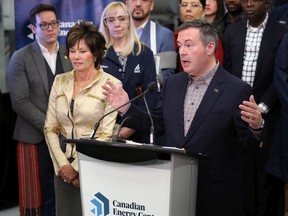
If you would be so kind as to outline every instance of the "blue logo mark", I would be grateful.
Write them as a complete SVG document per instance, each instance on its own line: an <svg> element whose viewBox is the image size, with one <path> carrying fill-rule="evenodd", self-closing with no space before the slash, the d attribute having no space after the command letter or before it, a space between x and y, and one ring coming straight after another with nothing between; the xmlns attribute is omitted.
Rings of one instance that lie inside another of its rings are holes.
<svg viewBox="0 0 288 216"><path fill-rule="evenodd" d="M99 192L94 195L96 197L90 201L92 202L90 203L94 204L95 208L94 207L91 211L94 215L101 216L105 216L109 214L109 201L104 195Z"/></svg>

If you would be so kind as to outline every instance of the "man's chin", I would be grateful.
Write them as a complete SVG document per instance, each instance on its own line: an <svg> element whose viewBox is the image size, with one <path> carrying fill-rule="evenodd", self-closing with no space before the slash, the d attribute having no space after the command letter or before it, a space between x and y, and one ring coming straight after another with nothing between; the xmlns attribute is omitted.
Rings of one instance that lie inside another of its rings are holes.
<svg viewBox="0 0 288 216"><path fill-rule="evenodd" d="M141 21L145 20L145 17L141 17L133 16L133 20L137 21Z"/></svg>

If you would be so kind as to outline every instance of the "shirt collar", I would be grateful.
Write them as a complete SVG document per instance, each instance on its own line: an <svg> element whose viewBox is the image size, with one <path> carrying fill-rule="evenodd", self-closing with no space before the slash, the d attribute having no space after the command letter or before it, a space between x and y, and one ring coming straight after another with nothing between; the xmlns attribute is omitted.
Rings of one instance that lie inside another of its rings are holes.
<svg viewBox="0 0 288 216"><path fill-rule="evenodd" d="M267 11L266 14L266 16L263 22L257 27L253 27L249 24L249 20L247 20L247 26L246 24L247 28L248 29L261 29L261 28L265 29L265 27L266 27L269 15Z"/></svg>
<svg viewBox="0 0 288 216"><path fill-rule="evenodd" d="M140 28L144 29L145 28L147 23L148 23L149 19L147 20L145 21L147 22L145 22L140 26L136 29Z"/></svg>
<svg viewBox="0 0 288 216"><path fill-rule="evenodd" d="M210 84L213 77L219 66L219 61L217 61L216 65L209 71L207 73L196 79L192 79L194 78L192 76L188 76L189 81L188 81L190 85L193 82L205 81L203 82L207 85L209 85Z"/></svg>
<svg viewBox="0 0 288 216"><path fill-rule="evenodd" d="M42 45L38 42L40 41L37 41L39 45L41 52L43 53L47 52L45 53L49 52L47 48L46 48ZM55 50L51 52L53 53L57 53L59 50L59 43L57 40L57 45Z"/></svg>

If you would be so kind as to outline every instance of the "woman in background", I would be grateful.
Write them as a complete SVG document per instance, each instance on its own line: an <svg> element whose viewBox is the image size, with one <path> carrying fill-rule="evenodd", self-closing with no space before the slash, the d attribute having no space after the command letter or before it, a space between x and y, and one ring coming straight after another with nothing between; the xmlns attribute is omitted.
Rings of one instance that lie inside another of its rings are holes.
<svg viewBox="0 0 288 216"><path fill-rule="evenodd" d="M118 1L116 2L112 2L106 6L102 14L99 31L105 36L107 51L103 61L103 68L109 73L122 81L123 87L128 94L129 98L133 98L140 94L147 89L147 86L152 82L156 82L156 70L153 52L145 45L140 42L135 29L132 17L128 9L124 3ZM127 128L122 128L120 134L125 139L130 139L139 142L149 142L149 135L134 134L134 130ZM157 93L150 93L146 97L149 109L153 109L157 103L158 97ZM145 104L142 98L140 99L133 102L133 103L141 108L141 109L146 110Z"/></svg>
<svg viewBox="0 0 288 216"><path fill-rule="evenodd" d="M224 22L223 18L225 13L225 9L224 2L223 0L206 0L205 12L205 18L207 22L211 24L215 27L220 38L222 38L222 37L224 30Z"/></svg>

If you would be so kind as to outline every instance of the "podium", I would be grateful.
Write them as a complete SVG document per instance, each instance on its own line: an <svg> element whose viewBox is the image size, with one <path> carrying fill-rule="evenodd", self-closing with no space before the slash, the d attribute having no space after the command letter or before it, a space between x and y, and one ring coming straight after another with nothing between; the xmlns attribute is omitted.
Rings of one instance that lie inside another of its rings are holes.
<svg viewBox="0 0 288 216"><path fill-rule="evenodd" d="M78 155L80 182L81 198L83 213L84 216L101 215L124 215L147 216L195 216L197 186L198 164L198 160L206 157L205 155L188 153L181 149L157 146L149 144L133 144L104 142L88 139L67 139L66 143L76 144Z"/></svg>

